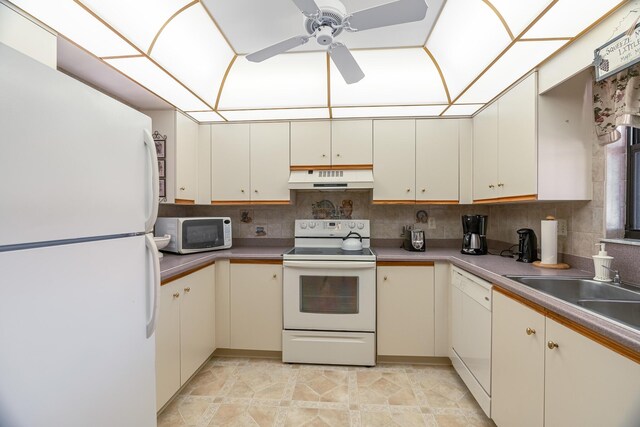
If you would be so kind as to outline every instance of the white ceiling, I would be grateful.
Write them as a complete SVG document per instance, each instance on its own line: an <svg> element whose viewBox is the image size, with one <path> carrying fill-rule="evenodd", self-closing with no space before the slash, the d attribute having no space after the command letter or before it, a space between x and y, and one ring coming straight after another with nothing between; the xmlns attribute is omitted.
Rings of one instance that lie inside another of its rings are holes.
<svg viewBox="0 0 640 427"><path fill-rule="evenodd" d="M607 13L623 4L620 0L581 1L575 0L425 0L429 6L425 20L355 33L342 32L337 40L350 46L366 77L354 85L346 85L324 51L313 41L291 52L257 63L247 61L243 55L303 33L303 16L291 0L10 0L17 6L60 33L59 67L135 106L144 109L172 106L189 114L198 121L301 119L307 118L468 116L472 114ZM386 3L392 0L342 0L349 13Z"/></svg>
<svg viewBox="0 0 640 427"><path fill-rule="evenodd" d="M291 0L203 0L202 2L212 15L236 52L241 55L248 54L297 35L306 35L303 25L304 17ZM344 32L337 39L352 49L396 47L414 47L423 45L444 4L444 0L427 0L428 9L426 17L422 21L352 33ZM391 2L391 0L342 0L347 12L350 13ZM323 46L310 42L292 51L324 51Z"/></svg>

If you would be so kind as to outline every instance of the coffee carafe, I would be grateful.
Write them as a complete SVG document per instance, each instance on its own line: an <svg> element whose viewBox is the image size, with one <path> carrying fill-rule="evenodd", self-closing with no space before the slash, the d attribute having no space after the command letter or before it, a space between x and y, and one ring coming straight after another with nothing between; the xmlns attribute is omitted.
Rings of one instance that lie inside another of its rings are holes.
<svg viewBox="0 0 640 427"><path fill-rule="evenodd" d="M520 262L531 263L538 260L537 253L537 240L534 230L525 228L517 230L519 238L519 242L518 257L516 261Z"/></svg>
<svg viewBox="0 0 640 427"><path fill-rule="evenodd" d="M462 254L477 255L482 255L487 254L488 249L487 246L486 233L488 216L484 215L462 215L462 221L463 231Z"/></svg>

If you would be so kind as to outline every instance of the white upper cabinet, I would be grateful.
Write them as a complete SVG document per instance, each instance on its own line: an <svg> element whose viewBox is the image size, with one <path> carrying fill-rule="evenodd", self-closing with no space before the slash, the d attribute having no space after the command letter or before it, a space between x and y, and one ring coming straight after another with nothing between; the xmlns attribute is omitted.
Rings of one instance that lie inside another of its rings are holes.
<svg viewBox="0 0 640 427"><path fill-rule="evenodd" d="M415 202L415 120L374 120L374 181L373 198L374 202Z"/></svg>
<svg viewBox="0 0 640 427"><path fill-rule="evenodd" d="M198 131L197 162L197 191L196 204L202 204L209 205L211 201L211 129L212 125L208 124L199 125Z"/></svg>
<svg viewBox="0 0 640 427"><path fill-rule="evenodd" d="M348 121L334 121L331 126L332 156L331 161L332 165L371 165L373 162L373 120L350 120Z"/></svg>
<svg viewBox="0 0 640 427"><path fill-rule="evenodd" d="M498 197L533 196L537 194L537 143L536 105L537 91L536 76L535 72L528 77L500 98L498 102Z"/></svg>
<svg viewBox="0 0 640 427"><path fill-rule="evenodd" d="M250 124L222 124L220 125L212 125L211 131L212 135L211 164L211 202L225 202L250 201Z"/></svg>
<svg viewBox="0 0 640 427"><path fill-rule="evenodd" d="M473 118L473 200L492 199L497 197L498 157L498 103L493 103Z"/></svg>
<svg viewBox="0 0 640 427"><path fill-rule="evenodd" d="M229 124L211 125L212 138L211 159L211 202L216 203L256 202L263 203L289 203L290 195L287 185L289 176L289 122L283 123Z"/></svg>
<svg viewBox="0 0 640 427"><path fill-rule="evenodd" d="M346 121L291 122L291 166L299 167L324 166L343 166L366 165L370 167L372 163L372 139L373 127L372 120L350 120Z"/></svg>
<svg viewBox="0 0 640 427"><path fill-rule="evenodd" d="M251 124L250 162L251 178L251 200L265 202L290 201L290 192L287 185L289 177L289 122L284 123L273 123Z"/></svg>
<svg viewBox="0 0 640 427"><path fill-rule="evenodd" d="M318 121L316 122L291 122L291 166L329 166L331 163L331 123L327 121Z"/></svg>
<svg viewBox="0 0 640 427"><path fill-rule="evenodd" d="M195 203L197 196L197 170L198 124L181 113L176 113L176 202Z"/></svg>
<svg viewBox="0 0 640 427"><path fill-rule="evenodd" d="M430 120L416 120L416 127L415 170L416 175L415 182L416 193L415 197L417 201L446 201L457 202L459 198L459 121L454 119L434 119Z"/></svg>

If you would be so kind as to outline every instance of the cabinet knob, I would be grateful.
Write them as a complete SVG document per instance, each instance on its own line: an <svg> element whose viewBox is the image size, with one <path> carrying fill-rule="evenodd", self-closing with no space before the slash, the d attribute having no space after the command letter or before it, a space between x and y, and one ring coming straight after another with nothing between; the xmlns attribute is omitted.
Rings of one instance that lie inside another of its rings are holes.
<svg viewBox="0 0 640 427"><path fill-rule="evenodd" d="M493 184L490 184L488 187L491 189L495 187Z"/></svg>
<svg viewBox="0 0 640 427"><path fill-rule="evenodd" d="M411 191L408 187L406 190L407 194L408 193Z"/></svg>
<svg viewBox="0 0 640 427"><path fill-rule="evenodd" d="M536 334L536 333L535 329L533 329L529 327L526 330L527 335L532 335Z"/></svg>
<svg viewBox="0 0 640 427"><path fill-rule="evenodd" d="M177 292L173 294L173 298L179 298L180 294Z"/></svg>
<svg viewBox="0 0 640 427"><path fill-rule="evenodd" d="M420 191L423 193L427 192L426 191L426 189L424 188Z"/></svg>
<svg viewBox="0 0 640 427"><path fill-rule="evenodd" d="M324 154L322 154L323 159L325 157L327 156Z"/></svg>
<svg viewBox="0 0 640 427"><path fill-rule="evenodd" d="M338 152L337 157L340 157L340 154Z"/></svg>
<svg viewBox="0 0 640 427"><path fill-rule="evenodd" d="M246 191L243 189L241 189L241 192L243 193Z"/></svg>
<svg viewBox="0 0 640 427"><path fill-rule="evenodd" d="M184 292L187 293L189 293L191 289L189 288L191 287L186 287L185 289L184 287Z"/></svg>
<svg viewBox="0 0 640 427"><path fill-rule="evenodd" d="M255 193L259 193L258 192L257 188L256 190L254 190Z"/></svg>
<svg viewBox="0 0 640 427"><path fill-rule="evenodd" d="M388 280L388 277L386 276L384 276L383 280L386 281Z"/></svg>
<svg viewBox="0 0 640 427"><path fill-rule="evenodd" d="M185 187L180 187L180 190L183 191L185 190Z"/></svg>
<svg viewBox="0 0 640 427"><path fill-rule="evenodd" d="M274 273L272 277L274 278L272 279L276 279L277 278L277 274Z"/></svg>
<svg viewBox="0 0 640 427"><path fill-rule="evenodd" d="M559 346L558 344L552 341L549 341L547 345L549 349L551 349L558 348Z"/></svg>
<svg viewBox="0 0 640 427"><path fill-rule="evenodd" d="M504 187L504 184L502 183L498 183L498 187Z"/></svg>

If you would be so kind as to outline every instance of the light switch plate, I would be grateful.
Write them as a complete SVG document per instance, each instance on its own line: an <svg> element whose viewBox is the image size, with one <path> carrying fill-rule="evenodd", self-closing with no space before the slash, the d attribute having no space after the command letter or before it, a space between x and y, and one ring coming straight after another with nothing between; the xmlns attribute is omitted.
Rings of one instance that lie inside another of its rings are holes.
<svg viewBox="0 0 640 427"><path fill-rule="evenodd" d="M568 233L567 220L563 219L558 219L558 235L561 236L567 236Z"/></svg>

